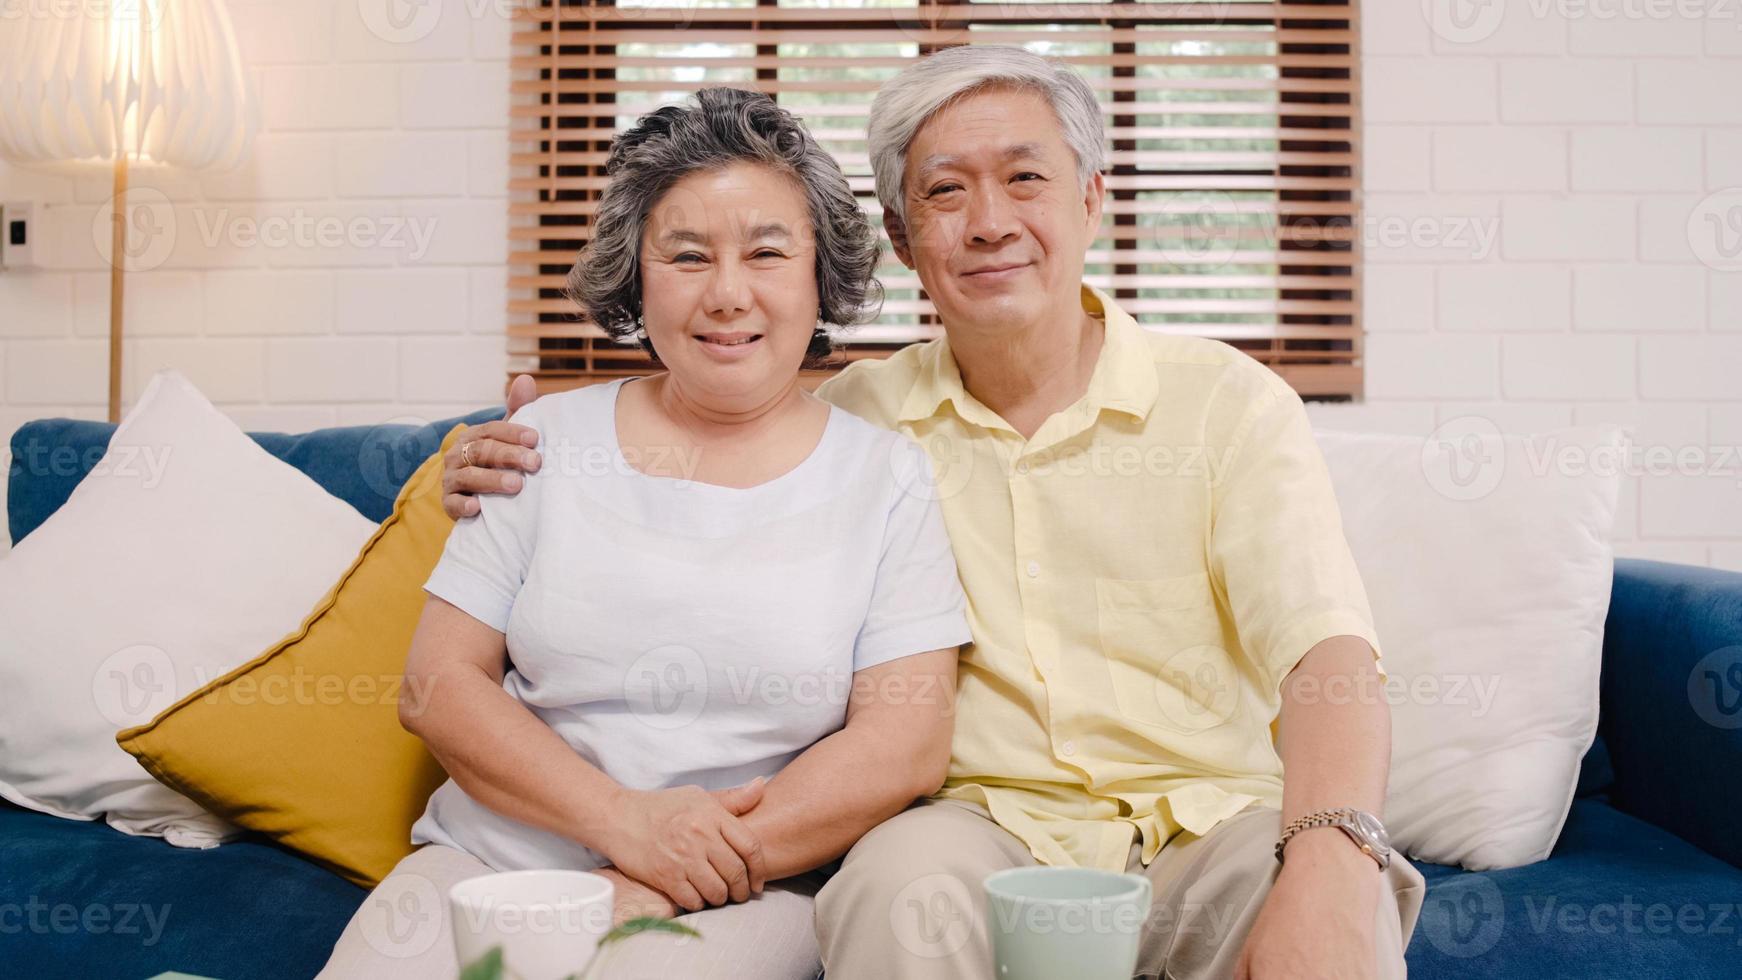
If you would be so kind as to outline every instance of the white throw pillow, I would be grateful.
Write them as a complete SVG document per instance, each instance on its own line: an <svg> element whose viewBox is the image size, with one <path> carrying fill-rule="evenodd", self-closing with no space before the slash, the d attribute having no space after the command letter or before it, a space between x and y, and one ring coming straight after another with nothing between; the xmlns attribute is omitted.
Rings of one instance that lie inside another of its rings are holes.
<svg viewBox="0 0 1742 980"><path fill-rule="evenodd" d="M1384 692L1392 706L1393 756L1385 821L1397 848L1415 859L1484 870L1524 865L1548 857L1570 807L1581 762L1596 732L1602 642L1613 572L1611 537L1624 441L1617 427L1578 427L1527 437L1502 435L1486 420L1470 417L1449 423L1428 439L1326 432L1316 434L1333 480L1348 540L1368 593L1388 677Z"/></svg>
<svg viewBox="0 0 1742 980"><path fill-rule="evenodd" d="M128 834L162 836L181 846L213 846L236 830L161 784L115 743L117 730L147 721L189 692L256 655L296 628L349 566L375 525L293 467L266 453L176 372L160 372L116 431L105 455L60 509L0 561L0 796L28 808L72 819L104 819Z"/></svg>

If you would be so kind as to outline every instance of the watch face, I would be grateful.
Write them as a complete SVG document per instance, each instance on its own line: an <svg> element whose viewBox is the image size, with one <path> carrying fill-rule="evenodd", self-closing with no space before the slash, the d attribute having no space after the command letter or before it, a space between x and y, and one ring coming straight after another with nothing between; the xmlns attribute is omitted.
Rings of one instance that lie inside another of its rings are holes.
<svg viewBox="0 0 1742 980"><path fill-rule="evenodd" d="M1364 812L1357 812L1354 817L1354 821L1359 831L1378 847L1389 849L1389 840L1383 825L1371 814Z"/></svg>

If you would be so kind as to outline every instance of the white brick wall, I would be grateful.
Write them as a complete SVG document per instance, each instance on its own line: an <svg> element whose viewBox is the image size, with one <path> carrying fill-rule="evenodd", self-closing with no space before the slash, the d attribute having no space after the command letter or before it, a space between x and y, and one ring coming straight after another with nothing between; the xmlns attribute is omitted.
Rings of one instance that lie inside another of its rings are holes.
<svg viewBox="0 0 1742 980"><path fill-rule="evenodd" d="M134 170L135 200L159 203L152 213L173 225L128 274L125 400L130 405L153 370L176 366L244 428L296 431L329 425L440 418L501 401L505 368L508 28L501 4L426 4L400 34L384 39L370 31L355 0L228 0L238 42L259 105L261 126L249 159L232 172L194 175ZM34 200L41 206L41 271L0 273L0 447L23 421L44 416L104 417L107 394L108 277L98 242L106 249L106 225L92 226L110 193L108 176L29 171L0 164L0 198Z"/></svg>
<svg viewBox="0 0 1742 980"><path fill-rule="evenodd" d="M1626 123L1632 120L1632 63L1621 59L1495 58L1455 47L1435 58L1444 61L1475 61L1492 67L1498 61L1500 117L1506 123L1574 124L1585 123Z"/></svg>
<svg viewBox="0 0 1742 980"><path fill-rule="evenodd" d="M1547 267L1518 263L1446 267L1437 271L1439 290L1436 323L1423 324L1440 330L1479 333L1538 331L1566 331L1570 322L1570 271L1563 267ZM1434 269L1420 270L1432 276Z"/></svg>
<svg viewBox="0 0 1742 980"><path fill-rule="evenodd" d="M1590 421L1631 424L1643 444L1712 451L1742 444L1742 273L1703 265L1688 237L1709 194L1742 184L1742 24L1720 3L1704 19L1672 16L1690 5L1499 3L1431 27L1427 16L1447 3L1370 2L1363 9L1366 208L1372 230L1363 282L1369 358L1367 401L1310 408L1317 425L1421 434L1451 418L1478 413L1515 432ZM452 414L500 398L504 361L507 26L495 4L426 4L397 35L379 38L363 21L356 0L229 0L238 37L261 103L262 128L250 161L226 175L135 175L135 185L158 193L177 231L152 270L129 276L129 399L153 366L178 365L245 427L288 429ZM46 415L102 416L105 393L106 278L93 229L108 181L0 168L4 196L44 203L45 272L0 275L0 439L25 420ZM1623 553L1742 567L1742 475L1646 475L1629 480L1615 529ZM1385 237L1427 222L1434 236Z"/></svg>
<svg viewBox="0 0 1742 980"><path fill-rule="evenodd" d="M1691 464L1656 472L1642 463L1624 485L1615 531L1620 554L1742 568L1742 199L1710 196L1742 180L1742 13L1726 5L1504 3L1462 6L1432 2L1365 5L1362 23L1367 106L1364 150L1368 216L1397 214L1403 193L1411 219L1495 214L1499 247L1478 257L1368 239L1364 305L1368 334L1368 398L1362 405L1313 407L1317 424L1419 433L1462 415L1483 415L1507 432L1600 422L1630 425L1641 448L1683 453ZM1714 221L1732 223L1722 240Z"/></svg>

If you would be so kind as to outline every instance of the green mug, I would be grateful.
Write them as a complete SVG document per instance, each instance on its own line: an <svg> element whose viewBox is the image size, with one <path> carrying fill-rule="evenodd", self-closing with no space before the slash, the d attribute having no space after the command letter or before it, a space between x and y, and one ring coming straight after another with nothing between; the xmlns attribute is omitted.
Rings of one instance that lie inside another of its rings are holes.
<svg viewBox="0 0 1742 980"><path fill-rule="evenodd" d="M1027 867L994 872L984 880L995 980L1129 980L1135 972L1139 940L1151 906L1152 886L1145 876L1081 868Z"/></svg>

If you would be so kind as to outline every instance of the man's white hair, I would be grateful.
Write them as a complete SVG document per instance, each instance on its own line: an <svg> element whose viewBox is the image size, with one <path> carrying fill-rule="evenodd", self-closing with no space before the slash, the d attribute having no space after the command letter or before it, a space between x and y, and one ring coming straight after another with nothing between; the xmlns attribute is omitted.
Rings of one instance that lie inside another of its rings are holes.
<svg viewBox="0 0 1742 980"><path fill-rule="evenodd" d="M902 190L908 150L915 134L934 114L961 98L989 88L1007 87L1033 91L1047 99L1077 160L1079 185L1086 185L1094 173L1106 167L1106 153L1102 111L1092 89L1073 69L1020 48L1004 46L961 46L944 49L905 69L881 88L870 109L867 144L878 198L886 212L906 222Z"/></svg>

